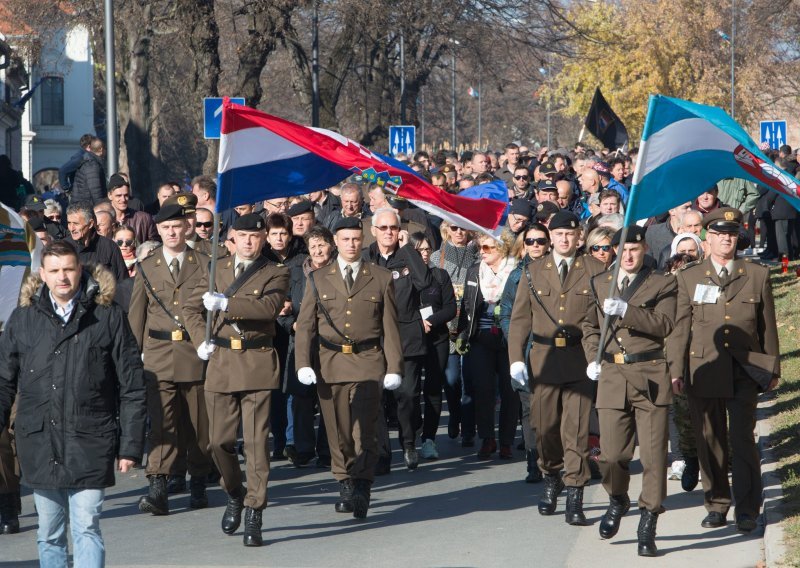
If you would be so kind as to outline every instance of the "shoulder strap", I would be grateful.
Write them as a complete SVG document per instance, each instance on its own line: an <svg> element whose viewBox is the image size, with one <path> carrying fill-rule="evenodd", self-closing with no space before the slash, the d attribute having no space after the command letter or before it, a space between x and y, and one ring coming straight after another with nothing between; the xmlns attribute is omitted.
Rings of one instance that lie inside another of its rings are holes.
<svg viewBox="0 0 800 568"><path fill-rule="evenodd" d="M329 313L320 300L319 293L315 281L313 272L308 274L308 279L315 297L316 304L322 313L330 327L343 339L346 344L351 344L355 342L353 340L345 336L333 322Z"/></svg>
<svg viewBox="0 0 800 568"><path fill-rule="evenodd" d="M261 255L253 261L247 269L237 278L234 281L223 293L226 297L230 297L237 292L246 281L256 272L269 263L269 261L265 256Z"/></svg>
<svg viewBox="0 0 800 568"><path fill-rule="evenodd" d="M136 263L137 267L137 274L141 274L143 281L148 292L169 318L172 321L182 330L186 331L185 327L177 317L173 315L160 298L155 292L142 266L141 262L137 261Z"/></svg>

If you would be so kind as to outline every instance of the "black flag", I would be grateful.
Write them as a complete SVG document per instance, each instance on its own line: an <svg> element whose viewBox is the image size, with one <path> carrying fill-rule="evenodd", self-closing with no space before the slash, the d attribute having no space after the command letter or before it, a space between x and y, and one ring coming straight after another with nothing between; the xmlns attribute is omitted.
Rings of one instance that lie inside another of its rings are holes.
<svg viewBox="0 0 800 568"><path fill-rule="evenodd" d="M627 144L629 139L627 130L620 118L614 112L602 94L599 87L597 87L588 114L585 120L585 125L588 131L601 141L605 146L611 150L615 150L621 148Z"/></svg>

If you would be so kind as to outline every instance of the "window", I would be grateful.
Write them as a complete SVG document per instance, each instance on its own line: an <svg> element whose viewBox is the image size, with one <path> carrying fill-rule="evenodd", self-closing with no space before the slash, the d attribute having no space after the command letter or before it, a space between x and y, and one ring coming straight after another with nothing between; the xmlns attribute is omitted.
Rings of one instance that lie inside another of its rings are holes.
<svg viewBox="0 0 800 568"><path fill-rule="evenodd" d="M41 96L41 125L64 125L64 91L63 78L59 77L44 77L40 86Z"/></svg>

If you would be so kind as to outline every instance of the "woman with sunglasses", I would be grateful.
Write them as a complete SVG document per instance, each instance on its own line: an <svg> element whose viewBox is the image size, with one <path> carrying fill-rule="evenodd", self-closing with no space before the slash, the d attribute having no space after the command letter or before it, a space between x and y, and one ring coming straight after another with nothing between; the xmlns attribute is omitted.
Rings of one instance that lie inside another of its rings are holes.
<svg viewBox="0 0 800 568"><path fill-rule="evenodd" d="M467 270L478 260L478 249L470 231L444 221L441 224L442 245L440 249L432 253L429 265L446 271L453 285L457 310L463 297ZM450 332L449 353L444 388L449 417L448 422L448 435L452 440L462 434L462 447L473 447L475 433L474 414L471 401L462 401L462 389L461 355L456 352L455 345L457 333L458 314L448 325Z"/></svg>
<svg viewBox="0 0 800 568"><path fill-rule="evenodd" d="M489 459L497 449L497 440L495 434L495 414L496 392L500 393L499 439L501 459L513 459L512 446L519 414L519 400L512 389L509 369L508 346L500 328L500 300L510 275L517 266L517 261L511 254L513 235L506 229L498 242L485 234L477 238L480 246L481 261L468 268L464 296L461 302L461 311L458 324L459 336L456 349L465 357L463 365L465 395L471 395L474 401L475 421L482 444L476 456L481 460Z"/></svg>
<svg viewBox="0 0 800 568"><path fill-rule="evenodd" d="M114 241L120 249L123 259L128 270L129 275L132 279L136 273L136 249L139 244L136 239L134 231L128 225L121 225L115 231L113 235Z"/></svg>
<svg viewBox="0 0 800 568"><path fill-rule="evenodd" d="M518 285L525 267L533 259L539 258L549 253L550 245L549 230L540 223L536 222L527 226L525 230L519 235L512 249L512 254L518 261L517 267L512 271L506 283L500 303L500 325L507 342L511 315ZM517 391L521 406L521 420L523 436L527 460L527 475L524 482L531 483L539 483L542 479L542 474L537 465L538 455L536 449L535 434L530 421L530 390L527 384L523 387L512 381L512 388Z"/></svg>
<svg viewBox="0 0 800 568"><path fill-rule="evenodd" d="M613 248L611 245L611 239L616 231L610 227L602 226L591 231L586 238L585 249L590 255L601 262L608 268L615 258Z"/></svg>

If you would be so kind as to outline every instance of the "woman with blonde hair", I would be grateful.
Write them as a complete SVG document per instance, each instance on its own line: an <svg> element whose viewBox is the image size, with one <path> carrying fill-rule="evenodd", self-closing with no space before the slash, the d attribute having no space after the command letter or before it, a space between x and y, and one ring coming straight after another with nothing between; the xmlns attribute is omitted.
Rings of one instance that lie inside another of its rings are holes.
<svg viewBox="0 0 800 568"><path fill-rule="evenodd" d="M616 230L606 226L600 226L591 231L588 235L585 242L585 248L586 252L604 264L607 269L610 266L615 257L611 241Z"/></svg>

